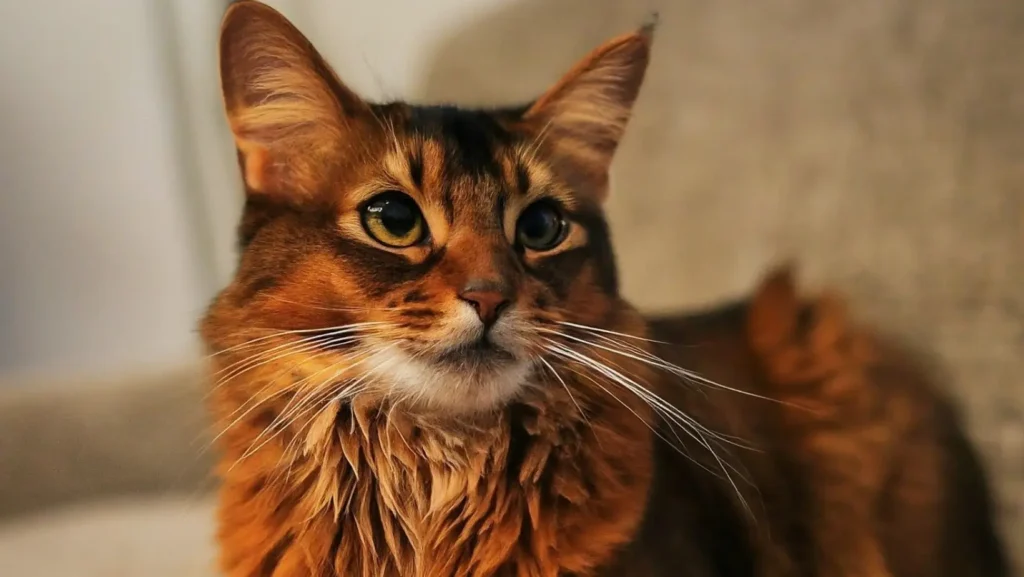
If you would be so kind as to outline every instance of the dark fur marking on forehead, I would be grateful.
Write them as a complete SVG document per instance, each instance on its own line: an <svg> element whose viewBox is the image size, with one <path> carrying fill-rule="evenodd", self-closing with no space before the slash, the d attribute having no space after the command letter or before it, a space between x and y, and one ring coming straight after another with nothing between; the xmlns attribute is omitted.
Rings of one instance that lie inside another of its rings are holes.
<svg viewBox="0 0 1024 577"><path fill-rule="evenodd" d="M531 181L529 173L526 167L522 164L517 162L515 166L516 186L519 193L524 194L528 193L531 185Z"/></svg>
<svg viewBox="0 0 1024 577"><path fill-rule="evenodd" d="M501 148L513 142L514 136L499 121L495 113L482 110L465 110L450 106L425 106L409 108L408 128L424 137L438 141L444 148L446 167L449 171L461 172L478 178L485 176L500 178L501 166L497 156Z"/></svg>
<svg viewBox="0 0 1024 577"><path fill-rule="evenodd" d="M410 176L413 183L418 189L422 189L423 185L423 176L424 170L422 149L414 151L410 151L408 155L408 161Z"/></svg>
<svg viewBox="0 0 1024 577"><path fill-rule="evenodd" d="M507 206L507 195L503 192L498 194L496 199L495 206L495 217L497 222L502 222L504 218L505 213Z"/></svg>

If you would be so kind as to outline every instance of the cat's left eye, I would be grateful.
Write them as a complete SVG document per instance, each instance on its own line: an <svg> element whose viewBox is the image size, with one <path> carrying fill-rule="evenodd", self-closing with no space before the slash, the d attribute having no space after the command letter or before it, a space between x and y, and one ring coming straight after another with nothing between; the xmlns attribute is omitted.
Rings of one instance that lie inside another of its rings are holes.
<svg viewBox="0 0 1024 577"><path fill-rule="evenodd" d="M526 248L537 251L546 251L555 248L566 238L568 230L568 224L557 207L553 203L545 201L539 201L527 207L520 216L516 225L516 238L518 243Z"/></svg>
<svg viewBox="0 0 1024 577"><path fill-rule="evenodd" d="M363 207L361 217L364 228L371 237L382 244L394 248L404 248L412 246L420 242L425 238L427 230L423 215L413 199L403 193L396 191L388 191L375 196Z"/></svg>

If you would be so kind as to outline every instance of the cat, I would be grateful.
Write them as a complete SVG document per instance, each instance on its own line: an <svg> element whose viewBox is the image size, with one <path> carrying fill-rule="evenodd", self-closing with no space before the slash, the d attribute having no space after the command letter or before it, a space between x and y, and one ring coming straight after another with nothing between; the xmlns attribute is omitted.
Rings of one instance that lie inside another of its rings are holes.
<svg viewBox="0 0 1024 577"><path fill-rule="evenodd" d="M835 295L802 295L788 266L769 273L750 299L686 316L646 318L620 297L613 250L602 208L609 189L608 170L646 73L653 37L652 24L605 42L527 107L488 110L368 102L344 85L304 36L277 12L253 0L232 3L223 20L220 44L221 87L247 196L239 230L240 259L236 276L212 303L200 327L214 364L210 409L218 429L220 570L229 577L667 576L996 577L1008 575L984 472L951 404L914 356L850 321Z"/></svg>

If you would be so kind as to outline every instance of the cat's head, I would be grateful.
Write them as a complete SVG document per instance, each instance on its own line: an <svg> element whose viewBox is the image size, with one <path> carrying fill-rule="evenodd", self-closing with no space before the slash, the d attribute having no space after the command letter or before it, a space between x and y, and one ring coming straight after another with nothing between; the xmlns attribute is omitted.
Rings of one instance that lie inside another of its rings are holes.
<svg viewBox="0 0 1024 577"><path fill-rule="evenodd" d="M602 205L608 191L608 170L648 65L651 28L613 39L591 53L532 104L515 110L469 110L452 107L368 103L345 86L310 44L282 15L257 2L234 3L224 19L221 40L221 78L228 119L236 142L247 198L239 234L242 254L235 280L219 296L205 319L202 332L211 349L229 362L221 363L227 376L269 367L279 376L273 387L315 386L338 395L384 395L409 404L456 412L487 410L500 406L531 386L534 372L544 370L552 347L567 345L551 337L574 326L637 332L637 315L619 298L614 260Z"/></svg>

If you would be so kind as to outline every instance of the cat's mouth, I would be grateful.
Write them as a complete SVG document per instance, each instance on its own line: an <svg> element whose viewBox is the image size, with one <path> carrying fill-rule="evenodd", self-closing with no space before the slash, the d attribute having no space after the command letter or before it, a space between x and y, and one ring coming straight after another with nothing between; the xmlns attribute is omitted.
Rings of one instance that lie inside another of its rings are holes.
<svg viewBox="0 0 1024 577"><path fill-rule="evenodd" d="M447 349L434 357L435 362L440 365L463 369L499 368L516 362L517 358L514 354L497 344L489 336L485 335L473 341Z"/></svg>

